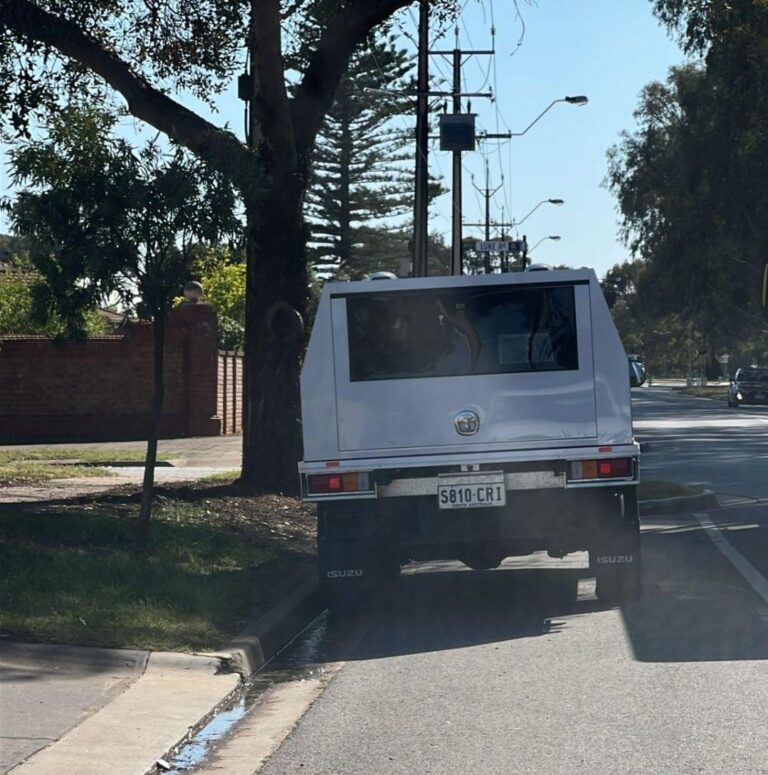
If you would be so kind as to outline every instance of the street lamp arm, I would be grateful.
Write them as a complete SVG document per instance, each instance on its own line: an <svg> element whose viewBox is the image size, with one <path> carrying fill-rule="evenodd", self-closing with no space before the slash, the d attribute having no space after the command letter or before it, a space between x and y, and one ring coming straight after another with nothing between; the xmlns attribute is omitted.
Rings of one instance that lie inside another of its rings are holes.
<svg viewBox="0 0 768 775"><path fill-rule="evenodd" d="M537 116L533 120L522 132L513 132L509 133L509 137L516 137L525 135L543 116L557 104L564 102L573 105L579 106L586 105L589 101L587 97L583 95L576 96L568 96L554 100Z"/></svg>
<svg viewBox="0 0 768 775"><path fill-rule="evenodd" d="M547 236L541 238L533 247L528 250L528 256L540 245L547 240L559 241L562 238L558 235L553 235Z"/></svg>
<svg viewBox="0 0 768 775"><path fill-rule="evenodd" d="M520 132L514 132L510 133L510 137L517 137L525 135L543 116L557 104L566 101L563 99L556 99L551 102L541 113L536 116L526 128Z"/></svg>
<svg viewBox="0 0 768 775"><path fill-rule="evenodd" d="M521 225L525 221L540 207L544 204L552 204L558 206L564 204L564 200L552 198L547 199L543 200L533 207L520 221L515 221L510 225L514 227Z"/></svg>

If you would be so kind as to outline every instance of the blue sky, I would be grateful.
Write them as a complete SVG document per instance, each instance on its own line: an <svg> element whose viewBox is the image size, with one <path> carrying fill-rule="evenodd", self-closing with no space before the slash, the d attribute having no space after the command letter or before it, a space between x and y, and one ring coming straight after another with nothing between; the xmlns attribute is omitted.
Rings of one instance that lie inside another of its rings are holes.
<svg viewBox="0 0 768 775"><path fill-rule="evenodd" d="M485 155L489 160L492 189L499 185L504 174L504 188L493 198L492 218L501 221L503 204L506 220L519 220L542 199L563 198L564 207L542 206L518 229L532 244L545 235L560 234L561 242L544 241L534 254L538 262L594 267L600 277L614 264L627 258L627 251L617 238L617 216L612 195L600 186L606 172L606 149L617 141L620 131L634 127L633 114L641 88L651 80L664 78L669 66L683 62L682 54L652 16L650 0L517 0L526 27L522 45L517 46L522 28L513 0L466 0L458 30L461 49L490 49L492 16L496 27L496 58L480 57L469 60L463 69L465 91L484 91L494 85L497 96L495 105L482 98L473 99L472 110L478 114L478 126L490 132L520 131L553 100L568 95L586 94L591 102L583 108L558 103L524 136L500 143L489 142L464 156L464 222L483 221L482 202L470 182L473 174L477 185L484 186ZM234 87L218 101L219 113L212 118L242 134L242 104L235 98ZM450 238L451 203L449 194L438 200L430 228ZM432 145L429 168L450 186L451 158ZM450 75L450 61L430 58L434 74ZM452 49L455 43L452 29L442 40L432 43L439 49ZM411 20L415 18L415 9L404 15L403 27L414 34ZM124 131L130 135L135 122L124 121ZM0 188L8 187L4 169L0 173ZM464 235L479 232L466 227ZM413 125L404 117L403 128ZM190 107L201 107L187 100Z"/></svg>
<svg viewBox="0 0 768 775"><path fill-rule="evenodd" d="M521 29L512 0L492 0L496 29L496 74L500 115L512 131L522 131L552 100L567 95L587 95L591 102L582 108L559 103L526 134L499 146L487 145L490 154L491 187L498 185L503 171L506 188L493 199L499 209L504 200L514 219L520 219L543 198L563 198L564 207L541 206L520 228L532 244L544 235L562 235L561 242L545 241L534 254L539 262L593 267L600 275L628 254L617 238L617 215L613 196L600 186L606 172L606 149L617 141L620 131L634 127L633 113L640 90L647 82L665 77L669 66L683 62L683 55L652 16L650 0L538 0L534 3L518 2L525 24L524 42L513 56ZM462 48L471 48L467 30L475 48L489 48L491 0L468 1L460 31ZM483 221L481 205L468 181L464 188L464 210L467 223ZM498 131L494 107L479 99L472 102L480 125L492 133ZM465 67L465 90L472 91L483 84L486 63L480 58ZM476 184L484 185L484 162L480 152L464 156L468 172L474 172ZM446 199L432 227L450 233L450 208ZM450 155L434 153L431 159L449 176ZM453 34L447 42L453 47Z"/></svg>

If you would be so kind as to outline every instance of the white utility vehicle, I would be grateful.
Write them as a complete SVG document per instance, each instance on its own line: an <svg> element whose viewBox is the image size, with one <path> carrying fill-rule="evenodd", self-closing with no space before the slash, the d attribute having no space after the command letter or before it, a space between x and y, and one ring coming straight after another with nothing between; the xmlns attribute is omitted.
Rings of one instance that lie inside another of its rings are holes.
<svg viewBox="0 0 768 775"><path fill-rule="evenodd" d="M637 487L639 448L633 438L627 359L594 272L586 269L539 272L328 283L323 291L302 373L304 459L299 465L303 498L318 503L318 545L321 586L331 606L394 577L408 560L458 559L474 569L495 568L506 557L544 550L557 557L587 549L600 598L614 602L636 597L641 586Z"/></svg>

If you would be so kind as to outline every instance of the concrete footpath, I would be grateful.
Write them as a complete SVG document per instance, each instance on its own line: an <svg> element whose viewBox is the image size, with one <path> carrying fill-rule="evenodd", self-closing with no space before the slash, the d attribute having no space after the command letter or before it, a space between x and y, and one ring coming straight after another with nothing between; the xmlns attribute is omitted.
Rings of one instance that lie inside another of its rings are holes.
<svg viewBox="0 0 768 775"><path fill-rule="evenodd" d="M24 775L60 775L64 773L102 773L143 775L159 757L181 740L194 725L239 686L238 674L221 674L219 658L166 653L5 643L0 645L0 731L3 745L0 769Z"/></svg>
<svg viewBox="0 0 768 775"><path fill-rule="evenodd" d="M253 622L221 653L197 655L162 652L61 646L0 641L0 773L11 772L15 775L60 775L71 772L80 775L141 775L156 770L156 762L185 740L242 686L242 676L249 677L320 613L315 578L306 581L266 614Z"/></svg>
<svg viewBox="0 0 768 775"><path fill-rule="evenodd" d="M158 452L172 459L159 463L155 470L155 479L158 484L189 481L198 481L212 475L240 469L242 457L242 435L190 438L161 440ZM143 477L143 466L134 462L123 466L115 463L104 465L111 475L103 478L78 478L51 480L38 484L0 485L0 504L32 503L50 500L65 500L105 492L115 487L130 484L140 484ZM47 450L72 449L101 450L112 453L116 450L141 451L146 450L146 441L120 442L79 443L0 446L0 450L16 451L26 449L43 448Z"/></svg>

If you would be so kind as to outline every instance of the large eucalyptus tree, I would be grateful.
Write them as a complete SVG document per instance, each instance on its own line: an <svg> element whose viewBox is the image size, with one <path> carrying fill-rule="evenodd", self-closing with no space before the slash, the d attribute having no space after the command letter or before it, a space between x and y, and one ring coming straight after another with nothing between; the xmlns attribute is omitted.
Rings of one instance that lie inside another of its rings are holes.
<svg viewBox="0 0 768 775"><path fill-rule="evenodd" d="M245 422L243 480L255 486L286 490L295 488L295 464L301 453L298 378L304 340L304 320L307 304L306 230L303 207L315 140L352 54L370 31L412 0L125 0L0 0L0 110L7 133L23 133L35 112L55 108L87 90L121 97L128 112L202 158L236 185L246 210L248 267L246 329L246 388L249 408ZM242 65L242 51L249 48L250 143L243 143L230 129L219 127L183 104L188 95L208 101L230 86ZM319 2L323 5L323 24L305 30L307 11ZM437 12L442 2L431 3Z"/></svg>

